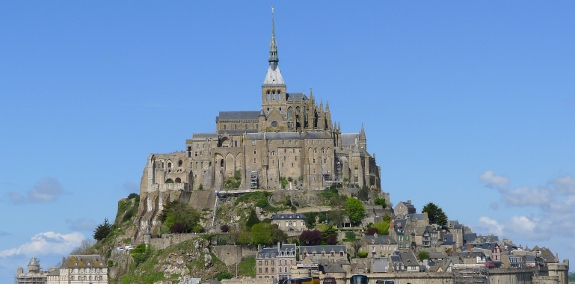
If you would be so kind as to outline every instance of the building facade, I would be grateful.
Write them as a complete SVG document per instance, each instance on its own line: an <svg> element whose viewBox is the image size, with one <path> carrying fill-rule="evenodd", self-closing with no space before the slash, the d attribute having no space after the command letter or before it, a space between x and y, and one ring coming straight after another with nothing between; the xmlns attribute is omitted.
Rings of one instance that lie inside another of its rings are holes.
<svg viewBox="0 0 575 284"><path fill-rule="evenodd" d="M263 189L270 190L293 189L323 189L333 183L346 183L361 187L380 188L380 169L375 162L375 155L368 154L366 133L362 124L357 133L343 133L339 123L333 123L329 103L317 102L310 88L309 94L289 92L280 70L274 27L272 16L272 28L268 67L261 89L261 104L256 111L220 111L216 118L215 133L195 133L185 143L185 150L168 154L153 154L148 157L141 181L140 232L145 232L146 228L157 226L156 217L167 202L174 200L189 200L193 196L202 199L215 198L207 193L228 189ZM201 205L212 204L210 200L205 200Z"/></svg>
<svg viewBox="0 0 575 284"><path fill-rule="evenodd" d="M47 279L47 284L73 284L77 283L106 284L108 283L108 270L107 266L103 261L101 256L97 255L71 255L67 258L63 258L61 266L57 269L49 273Z"/></svg>

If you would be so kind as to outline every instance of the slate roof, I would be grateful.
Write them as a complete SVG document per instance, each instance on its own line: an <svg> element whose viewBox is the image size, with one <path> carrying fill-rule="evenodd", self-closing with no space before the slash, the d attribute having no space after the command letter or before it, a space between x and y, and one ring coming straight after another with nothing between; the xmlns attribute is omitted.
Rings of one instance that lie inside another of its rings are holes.
<svg viewBox="0 0 575 284"><path fill-rule="evenodd" d="M323 268L324 273L346 273L345 269L342 268L341 264L327 264L329 265L324 265Z"/></svg>
<svg viewBox="0 0 575 284"><path fill-rule="evenodd" d="M397 242L395 238L391 236L387 235L375 236L371 235L368 235L363 237L364 241L365 239L366 244L390 244L394 245L398 243Z"/></svg>
<svg viewBox="0 0 575 284"><path fill-rule="evenodd" d="M444 241L443 239L442 245L451 245L455 244L455 242L452 234L445 234L444 237Z"/></svg>
<svg viewBox="0 0 575 284"><path fill-rule="evenodd" d="M217 139L218 137L219 136L215 133L193 133L192 140L203 140L211 138L212 139Z"/></svg>
<svg viewBox="0 0 575 284"><path fill-rule="evenodd" d="M277 247L274 247L270 248L264 248L258 252L257 257L258 259L269 258L275 258L278 253L278 251Z"/></svg>
<svg viewBox="0 0 575 284"><path fill-rule="evenodd" d="M422 221L426 220L425 215L426 214L420 213L414 213L412 214L408 214L404 217L407 219L410 219L414 221ZM406 203L406 207L407 205L411 205L414 209L415 207L413 205Z"/></svg>
<svg viewBox="0 0 575 284"><path fill-rule="evenodd" d="M419 264L413 252L404 252L399 254L404 265L405 266L419 266Z"/></svg>
<svg viewBox="0 0 575 284"><path fill-rule="evenodd" d="M481 243L472 243L472 247L474 248L478 248L483 249L490 250L490 251L494 249L497 244L498 243L492 242L485 242Z"/></svg>
<svg viewBox="0 0 575 284"><path fill-rule="evenodd" d="M341 142L343 146L355 145L356 143L356 138L359 139L359 133L352 133L350 134L341 134Z"/></svg>
<svg viewBox="0 0 575 284"><path fill-rule="evenodd" d="M107 267L107 264L103 263L102 264L102 260L101 256L97 255L70 255L70 256L62 261L62 263L61 267L64 268L87 267Z"/></svg>
<svg viewBox="0 0 575 284"><path fill-rule="evenodd" d="M346 247L345 245L320 245L316 246L301 246L299 247L300 253L300 255L307 251L308 254L312 254L315 250L316 254L321 254L323 250L327 254L329 254L332 250L336 253L338 253L342 250L345 254L347 252Z"/></svg>
<svg viewBox="0 0 575 284"><path fill-rule="evenodd" d="M304 134L304 138L307 139L331 139L331 136L325 132L321 131L313 132L309 131Z"/></svg>
<svg viewBox="0 0 575 284"><path fill-rule="evenodd" d="M447 258L447 255L445 253L441 252L429 252L429 258L432 259L443 259Z"/></svg>
<svg viewBox="0 0 575 284"><path fill-rule="evenodd" d="M474 242L477 237L476 233L468 233L463 235L463 242L466 243Z"/></svg>
<svg viewBox="0 0 575 284"><path fill-rule="evenodd" d="M297 101L308 100L308 99L304 93L288 93L287 96L287 101Z"/></svg>
<svg viewBox="0 0 575 284"><path fill-rule="evenodd" d="M243 120L258 121L258 118L260 111L220 111L218 116L216 117L216 121L235 120Z"/></svg>
<svg viewBox="0 0 575 284"><path fill-rule="evenodd" d="M274 220L295 219L300 219L304 220L308 218L303 214L301 213L290 213L286 214L272 214L272 215L271 219Z"/></svg>
<svg viewBox="0 0 575 284"><path fill-rule="evenodd" d="M371 271L372 273L376 273L380 272L381 273L388 272L389 268L389 259L387 258L375 258L373 261Z"/></svg>

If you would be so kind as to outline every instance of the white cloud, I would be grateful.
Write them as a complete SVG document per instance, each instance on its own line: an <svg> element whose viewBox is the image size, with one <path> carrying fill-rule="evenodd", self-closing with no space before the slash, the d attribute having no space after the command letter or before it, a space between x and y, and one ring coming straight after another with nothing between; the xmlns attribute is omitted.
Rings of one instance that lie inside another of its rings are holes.
<svg viewBox="0 0 575 284"><path fill-rule="evenodd" d="M554 187L557 193L557 194L566 195L575 195L575 179L573 179L570 175L566 175L568 176L560 177L555 179L550 182Z"/></svg>
<svg viewBox="0 0 575 284"><path fill-rule="evenodd" d="M493 188L497 188L495 189L502 190L508 184L509 180L509 178L504 176L498 175L493 171L490 170L485 172L479 176L479 179L484 182L486 187Z"/></svg>
<svg viewBox="0 0 575 284"><path fill-rule="evenodd" d="M542 188L538 188L522 187L515 189L507 190L502 192L502 200L506 205L511 206L548 206L551 200L548 189Z"/></svg>
<svg viewBox="0 0 575 284"><path fill-rule="evenodd" d="M54 201L60 196L65 193L64 192L61 185L56 179L52 178L43 178L37 182L33 189L29 190L26 195L14 192L8 194L9 199L13 203L30 203L49 202Z"/></svg>
<svg viewBox="0 0 575 284"><path fill-rule="evenodd" d="M33 256L46 255L53 253L62 255L66 255L75 248L78 247L85 238L85 236L79 232L75 232L68 234L63 234L52 232L48 232L40 233L32 237L30 241L25 243L18 247L2 251L0 251L0 258L4 258L19 255Z"/></svg>
<svg viewBox="0 0 575 284"><path fill-rule="evenodd" d="M499 236L503 235L504 230L505 226L498 223L497 221L484 216L479 217L479 225L480 229L487 231L490 234L494 234Z"/></svg>
<svg viewBox="0 0 575 284"><path fill-rule="evenodd" d="M69 228L74 231L92 231L96 226L95 221L82 218L74 220L66 219L66 223L69 224Z"/></svg>

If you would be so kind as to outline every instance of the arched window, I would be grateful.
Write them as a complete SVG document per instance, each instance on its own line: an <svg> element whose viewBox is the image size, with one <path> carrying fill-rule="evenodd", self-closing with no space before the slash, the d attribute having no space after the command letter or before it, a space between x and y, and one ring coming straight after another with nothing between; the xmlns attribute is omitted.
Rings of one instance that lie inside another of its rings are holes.
<svg viewBox="0 0 575 284"><path fill-rule="evenodd" d="M181 159L180 161L179 159L178 166L181 167L183 163Z"/></svg>
<svg viewBox="0 0 575 284"><path fill-rule="evenodd" d="M221 167L224 167L224 159L221 159L220 164Z"/></svg>
<svg viewBox="0 0 575 284"><path fill-rule="evenodd" d="M181 179L179 177L175 179L175 183L181 183Z"/></svg>

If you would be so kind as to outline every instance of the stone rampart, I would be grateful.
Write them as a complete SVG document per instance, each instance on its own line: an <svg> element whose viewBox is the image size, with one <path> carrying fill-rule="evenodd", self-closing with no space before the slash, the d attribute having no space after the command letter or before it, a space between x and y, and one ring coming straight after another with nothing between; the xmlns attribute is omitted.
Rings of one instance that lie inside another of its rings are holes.
<svg viewBox="0 0 575 284"><path fill-rule="evenodd" d="M164 249L173 244L175 244L198 237L198 235L194 233L190 233L186 234L164 234L157 238L151 238L150 241L150 245L156 248L160 249Z"/></svg>

